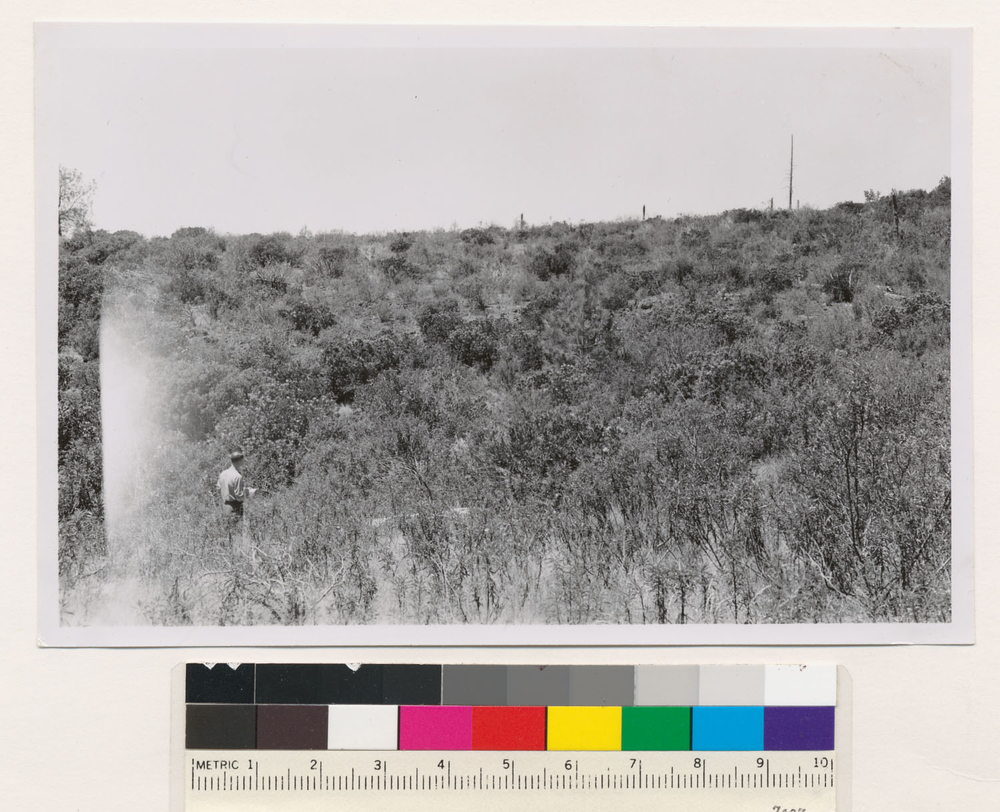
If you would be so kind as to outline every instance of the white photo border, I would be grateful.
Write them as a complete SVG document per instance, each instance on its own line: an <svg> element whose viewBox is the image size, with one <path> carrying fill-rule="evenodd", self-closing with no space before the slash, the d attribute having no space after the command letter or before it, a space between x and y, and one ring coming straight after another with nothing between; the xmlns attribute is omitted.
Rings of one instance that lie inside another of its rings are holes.
<svg viewBox="0 0 1000 812"><path fill-rule="evenodd" d="M38 23L35 27L35 195L38 500L38 644L59 647L296 646L477 646L800 645L973 644L974 640L972 347L972 31L968 28L719 28L488 26L363 26L260 24ZM54 226L58 185L57 124L58 54L65 49L113 48L134 49L175 47L203 49L250 48L475 48L479 47L562 48L659 47L690 48L946 48L951 54L951 124L952 234L951 250L952 620L946 623L691 624L687 625L448 625L257 626L251 627L62 626L59 613L57 491L57 240Z"/></svg>

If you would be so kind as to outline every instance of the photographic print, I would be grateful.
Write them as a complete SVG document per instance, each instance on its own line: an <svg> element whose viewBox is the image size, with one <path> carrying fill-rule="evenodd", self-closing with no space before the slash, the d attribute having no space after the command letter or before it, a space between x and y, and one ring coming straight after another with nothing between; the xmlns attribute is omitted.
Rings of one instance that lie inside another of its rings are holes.
<svg viewBox="0 0 1000 812"><path fill-rule="evenodd" d="M87 25L37 26L37 118L41 639L49 645L495 643L971 642L970 36L964 31L390 28Z"/></svg>

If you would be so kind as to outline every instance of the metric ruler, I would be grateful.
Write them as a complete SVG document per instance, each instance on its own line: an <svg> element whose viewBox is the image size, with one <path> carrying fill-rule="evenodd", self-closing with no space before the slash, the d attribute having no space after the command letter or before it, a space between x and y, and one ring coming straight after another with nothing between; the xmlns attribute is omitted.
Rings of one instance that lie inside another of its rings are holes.
<svg viewBox="0 0 1000 812"><path fill-rule="evenodd" d="M817 667L787 667L774 678L786 691L764 689L760 705L710 705L715 689L722 689L721 699L742 699L731 692L743 678L732 666L704 666L698 693L688 693L692 705L638 705L646 699L671 699L670 693L642 691L641 666L633 670L633 696L629 699L609 688L574 693L573 685L586 686L588 674L561 673L572 684L567 694L555 694L565 705L523 705L511 679L507 705L448 705L447 679L422 684L418 671L402 696L389 696L389 665L368 674L383 693L356 685L346 687L331 666L287 672L291 678L275 680L276 694L263 682L234 695L231 686L251 672L220 663L206 681L193 666L175 671L171 809L177 812L266 812L476 810L683 810L694 812L849 812L850 681L843 669L830 666L836 682L829 701L794 683L799 674L816 674ZM422 691L424 702L441 695L440 704L407 704L406 690ZM730 668L734 679L727 690L724 670ZM602 696L617 704L597 705ZM818 698L836 705L811 705ZM214 689L227 682L229 694Z"/></svg>

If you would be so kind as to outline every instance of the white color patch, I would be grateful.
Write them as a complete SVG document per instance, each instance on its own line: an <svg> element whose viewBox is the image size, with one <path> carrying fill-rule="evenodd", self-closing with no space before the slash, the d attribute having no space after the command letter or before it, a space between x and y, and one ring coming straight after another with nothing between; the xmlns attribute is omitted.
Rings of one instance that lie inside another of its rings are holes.
<svg viewBox="0 0 1000 812"><path fill-rule="evenodd" d="M772 706L832 706L836 704L837 685L836 665L767 665L765 669L765 704Z"/></svg>
<svg viewBox="0 0 1000 812"><path fill-rule="evenodd" d="M330 705L329 710L328 735L328 750L396 750L398 743L398 705Z"/></svg>

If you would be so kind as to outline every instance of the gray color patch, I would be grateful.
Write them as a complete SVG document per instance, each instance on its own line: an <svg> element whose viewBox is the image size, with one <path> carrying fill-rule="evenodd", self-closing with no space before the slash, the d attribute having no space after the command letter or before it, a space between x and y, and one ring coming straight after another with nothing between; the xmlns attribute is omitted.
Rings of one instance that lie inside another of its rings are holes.
<svg viewBox="0 0 1000 812"><path fill-rule="evenodd" d="M508 670L507 689L508 704L512 706L526 705L543 706L563 706L569 704L569 666L510 666Z"/></svg>
<svg viewBox="0 0 1000 812"><path fill-rule="evenodd" d="M507 665L444 665L443 670L443 705L463 705L502 706L507 705Z"/></svg>
<svg viewBox="0 0 1000 812"><path fill-rule="evenodd" d="M579 706L631 706L634 702L634 685L635 669L631 666L570 666L569 704Z"/></svg>
<svg viewBox="0 0 1000 812"><path fill-rule="evenodd" d="M728 705L751 706L764 704L765 690L765 667L761 665L714 665L700 667L698 704L722 706Z"/></svg>
<svg viewBox="0 0 1000 812"><path fill-rule="evenodd" d="M685 665L681 666L636 666L636 682L635 705L693 706L699 703L699 665Z"/></svg>

